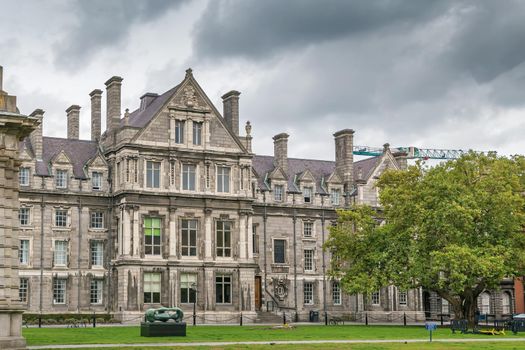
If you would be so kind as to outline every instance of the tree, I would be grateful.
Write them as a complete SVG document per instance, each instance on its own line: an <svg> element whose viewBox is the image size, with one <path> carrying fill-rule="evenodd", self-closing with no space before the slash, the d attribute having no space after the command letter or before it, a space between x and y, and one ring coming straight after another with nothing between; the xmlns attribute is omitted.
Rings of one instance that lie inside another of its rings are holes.
<svg viewBox="0 0 525 350"><path fill-rule="evenodd" d="M478 295L486 289L497 289L503 279L521 276L525 273L525 236L524 232L525 214L525 158L518 156L507 158L491 153L487 155L472 152L456 160L449 161L430 168L419 162L404 171L389 170L384 172L377 182L380 193L381 212L365 206L358 206L338 212L338 224L330 229L330 237L325 247L333 253L330 274L339 279L344 290L349 293L370 293L390 284L406 289L419 287L435 292L450 303L456 317L468 319L470 324L474 323Z"/></svg>

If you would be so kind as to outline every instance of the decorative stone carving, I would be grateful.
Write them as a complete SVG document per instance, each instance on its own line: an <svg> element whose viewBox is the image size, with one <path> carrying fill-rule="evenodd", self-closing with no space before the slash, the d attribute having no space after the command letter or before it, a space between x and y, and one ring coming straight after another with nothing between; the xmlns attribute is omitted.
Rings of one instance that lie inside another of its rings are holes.
<svg viewBox="0 0 525 350"><path fill-rule="evenodd" d="M185 106L189 107L190 108L198 107L197 98L196 99L195 89L190 85L189 85L183 89L183 99Z"/></svg>
<svg viewBox="0 0 525 350"><path fill-rule="evenodd" d="M281 301L285 300L288 294L288 280L287 275L283 275L273 279L274 295Z"/></svg>

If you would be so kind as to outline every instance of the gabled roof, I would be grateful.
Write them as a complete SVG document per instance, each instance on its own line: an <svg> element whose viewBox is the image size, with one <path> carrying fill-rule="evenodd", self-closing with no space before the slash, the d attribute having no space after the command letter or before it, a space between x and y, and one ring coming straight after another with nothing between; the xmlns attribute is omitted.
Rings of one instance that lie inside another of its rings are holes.
<svg viewBox="0 0 525 350"><path fill-rule="evenodd" d="M68 156L72 163L74 176L78 178L87 178L83 170L85 164L98 154L98 146L96 141L69 139L50 137L43 137L43 144L42 161L36 161L36 174L42 176L50 175L50 163L53 158L61 152L63 152ZM26 137L25 144L30 143Z"/></svg>
<svg viewBox="0 0 525 350"><path fill-rule="evenodd" d="M141 110L139 108L129 114L128 125L129 126L141 128L147 125L148 122L159 112L162 107L173 94L177 91L181 84L179 84L161 95L153 99L145 109ZM120 126L125 126L125 121L123 117L120 121Z"/></svg>
<svg viewBox="0 0 525 350"><path fill-rule="evenodd" d="M361 180L368 180L377 166L378 166L381 160L381 156L373 157L354 162L353 167L353 171L354 181ZM361 177L358 176L361 170Z"/></svg>

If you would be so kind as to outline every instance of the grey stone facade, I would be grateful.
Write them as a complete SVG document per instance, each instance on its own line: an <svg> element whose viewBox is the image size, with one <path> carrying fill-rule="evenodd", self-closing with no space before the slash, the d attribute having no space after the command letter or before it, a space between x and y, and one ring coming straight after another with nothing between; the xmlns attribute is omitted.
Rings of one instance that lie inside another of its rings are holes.
<svg viewBox="0 0 525 350"><path fill-rule="evenodd" d="M321 248L329 233L328 227L336 220L336 210L355 202L377 206L376 178L387 168L402 168L407 165L403 154L393 154L387 146L381 156L354 162L352 151L353 130L345 129L334 134L336 161L294 159L287 156L287 134L275 136L275 156L254 155L251 151L251 124L247 123L245 136L239 135L239 92L233 91L224 96L225 118L217 111L188 69L183 82L163 94L146 93L138 109L121 115L121 77L113 77L107 81L107 130L100 136L101 90L92 91L92 141L43 137L41 128L35 131L21 144L20 153L24 177L20 178L21 218L20 275L26 294L20 294L29 312L59 313L64 312L109 312L123 320L138 320L146 308L158 306L179 306L190 315L194 303L189 286L193 284L197 291L195 302L200 322L236 322L241 311L248 321L255 318L257 312L273 308L306 321L310 310L325 310L330 314L374 315L379 319L394 319L404 312L419 320L424 319L423 294L421 290L408 291L401 301L396 287L384 287L375 299L345 294L326 276L330 255ZM44 111L38 110L32 114L41 118Z"/></svg>

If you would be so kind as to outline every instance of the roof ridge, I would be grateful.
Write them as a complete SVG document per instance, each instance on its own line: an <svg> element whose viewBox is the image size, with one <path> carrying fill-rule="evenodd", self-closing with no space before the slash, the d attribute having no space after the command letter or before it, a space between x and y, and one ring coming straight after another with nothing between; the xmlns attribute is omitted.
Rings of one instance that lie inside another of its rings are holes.
<svg viewBox="0 0 525 350"><path fill-rule="evenodd" d="M79 142L96 143L98 142L96 141L91 140L77 139L72 139L60 137L50 136L45 136L41 137L44 139L44 138L48 139L65 140Z"/></svg>

